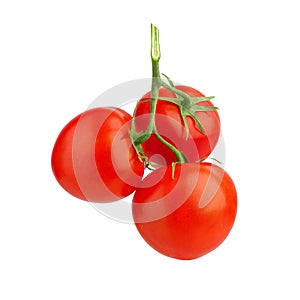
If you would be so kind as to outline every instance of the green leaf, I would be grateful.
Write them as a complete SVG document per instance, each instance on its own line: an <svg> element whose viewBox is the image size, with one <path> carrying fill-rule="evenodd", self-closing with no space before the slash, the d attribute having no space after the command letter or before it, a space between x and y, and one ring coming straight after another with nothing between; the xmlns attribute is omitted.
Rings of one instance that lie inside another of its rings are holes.
<svg viewBox="0 0 300 300"><path fill-rule="evenodd" d="M197 126L202 134L206 135L206 133L205 133L203 128L198 118L193 112L189 111L189 116L192 117L195 122L196 122Z"/></svg>
<svg viewBox="0 0 300 300"><path fill-rule="evenodd" d="M223 163L215 158L211 158L213 157L209 158L211 157L207 158L210 159L217 162L217 163L221 164Z"/></svg>
<svg viewBox="0 0 300 300"><path fill-rule="evenodd" d="M192 107L192 111L194 112L199 111L206 111L219 110L219 108L215 106L201 106L195 105Z"/></svg>
<svg viewBox="0 0 300 300"><path fill-rule="evenodd" d="M167 80L172 87L175 87L174 83L172 81L168 76L163 73L160 74L163 75Z"/></svg>
<svg viewBox="0 0 300 300"><path fill-rule="evenodd" d="M181 106L181 101L179 99L166 97L159 97L158 100L166 101L170 102L179 106Z"/></svg>
<svg viewBox="0 0 300 300"><path fill-rule="evenodd" d="M186 118L187 115L182 106L179 106L181 116L185 127L186 135L186 140L188 139L189 133L189 129Z"/></svg>
<svg viewBox="0 0 300 300"><path fill-rule="evenodd" d="M185 101L183 102L187 102L188 104L192 104L191 97L186 93L182 91L177 89L174 87L167 84L166 82L162 81L161 80L161 85L165 88L172 92L176 95L177 95L177 98L181 98L180 97ZM183 103L180 104L183 105Z"/></svg>
<svg viewBox="0 0 300 300"><path fill-rule="evenodd" d="M201 159L200 159L196 161L196 163L200 163L206 160L207 159L209 159L215 161L220 164L221 164L223 163L218 160L214 158L210 157L206 157Z"/></svg>
<svg viewBox="0 0 300 300"><path fill-rule="evenodd" d="M198 103L199 102L208 101L216 97L214 96L210 96L206 97L191 97L192 100L194 104Z"/></svg>
<svg viewBox="0 0 300 300"><path fill-rule="evenodd" d="M144 103L151 102L153 100L151 98L146 100L142 100L138 103Z"/></svg>

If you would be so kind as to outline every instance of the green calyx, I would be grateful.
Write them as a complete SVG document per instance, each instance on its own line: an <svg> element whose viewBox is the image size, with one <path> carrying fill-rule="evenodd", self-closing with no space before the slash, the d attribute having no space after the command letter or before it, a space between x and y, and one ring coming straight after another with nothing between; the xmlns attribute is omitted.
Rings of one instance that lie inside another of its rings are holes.
<svg viewBox="0 0 300 300"><path fill-rule="evenodd" d="M176 88L171 79L166 75L159 72L159 61L161 57L159 39L159 30L155 25L151 24L151 52L150 50L152 65L152 76L151 99L144 101L146 102L150 102L150 118L148 126L146 130L136 131L135 123L136 107L134 113L129 134L134 148L140 160L144 162L147 168L151 169L151 164L145 154L142 145L145 142L153 135L163 144L167 147L174 153L176 160L172 166L172 170L174 170L176 165L187 162L185 155L174 146L164 139L156 130L155 121L156 108L158 100L161 101L167 101L178 106L183 123L185 127L186 139L189 137L189 129L187 121L187 117L193 118L199 130L203 134L205 134L204 130L197 116L197 113L206 111L217 110L218 108L214 106L209 106L201 105L201 102L207 101L212 99L215 97L191 97L186 93ZM175 98L165 97L159 97L159 90L161 87L167 89L175 94ZM164 77L165 81L161 78L161 74ZM174 173L172 171L172 177L174 177Z"/></svg>

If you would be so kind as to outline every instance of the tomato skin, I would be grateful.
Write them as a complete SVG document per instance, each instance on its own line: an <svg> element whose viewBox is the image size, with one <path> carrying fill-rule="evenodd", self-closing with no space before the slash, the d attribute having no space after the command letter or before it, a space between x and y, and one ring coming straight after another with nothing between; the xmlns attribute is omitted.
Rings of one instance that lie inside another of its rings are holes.
<svg viewBox="0 0 300 300"><path fill-rule="evenodd" d="M118 200L127 196L133 192L141 181L144 170L144 164L140 162L132 146L128 133L130 128L131 116L126 112L120 109L107 107L103 108L96 108L88 110L77 116L73 119L63 128L56 141L52 152L51 163L53 172L60 185L70 194L80 199L95 202L109 202Z"/></svg>
<svg viewBox="0 0 300 300"><path fill-rule="evenodd" d="M195 112L204 130L205 136L199 129L196 123L191 117L187 117L187 121L189 129L189 136L187 140L183 121L178 106L170 102L162 100L158 100L156 108L156 112L155 121L157 132L184 154L190 163L208 157L215 147L218 141L220 134L220 119L217 110L201 112ZM143 143L144 150L150 161L165 165L176 161L175 155L170 149L165 146L152 134L148 140ZM137 106L135 123L139 130L146 130L149 123L150 105L150 101L145 101L151 99L151 93L149 92L138 102ZM205 97L202 93L190 87L179 85L175 87L193 97ZM164 97L175 98L175 94L164 88L159 89L159 96ZM202 106L213 106L212 101L204 101L197 104Z"/></svg>
<svg viewBox="0 0 300 300"><path fill-rule="evenodd" d="M234 223L237 210L237 193L233 182L228 174L218 166L208 163L189 163L176 166L174 179L171 178L171 166L164 167L154 171L145 178L143 182L144 187L138 188L134 196L132 210L136 227L143 238L149 245L162 254L177 259L188 260L197 258L204 255L218 247L225 239L229 233ZM160 209L160 215L156 212Z"/></svg>

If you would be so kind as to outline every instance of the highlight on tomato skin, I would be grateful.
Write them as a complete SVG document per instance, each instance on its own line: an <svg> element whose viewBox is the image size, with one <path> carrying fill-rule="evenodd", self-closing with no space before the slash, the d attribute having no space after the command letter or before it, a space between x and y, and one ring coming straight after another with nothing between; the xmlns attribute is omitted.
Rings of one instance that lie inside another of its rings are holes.
<svg viewBox="0 0 300 300"><path fill-rule="evenodd" d="M187 260L199 258L217 248L226 238L230 232L235 220L237 209L237 195L235 186L231 178L222 168L210 163L187 163L176 166L174 176L172 180L172 167L168 166L154 171L145 178L142 186L136 190L133 200L132 209L133 216L137 230L142 237L150 246L163 255L176 259Z"/></svg>
<svg viewBox="0 0 300 300"><path fill-rule="evenodd" d="M155 121L157 132L161 134L165 139L183 153L189 162L195 162L209 156L215 148L220 136L220 132L221 128L219 115L217 110L201 111L195 113L199 121L202 125L205 135L200 131L195 121L191 117L187 117L187 124L189 128L189 135L187 140L186 135L186 131L179 108L176 104L163 100L159 100L159 97L177 98L175 94L165 88L160 88L155 115ZM152 134L148 140L143 145L146 154L150 160L153 156L153 161L159 164L167 165L177 160L173 152L163 144ZM135 122L137 127L141 130L146 130L150 119L150 105L151 93L149 92L143 96L137 104ZM191 87L180 85L174 87L192 97L206 97L201 92ZM213 107L213 104L210 100L199 102L199 105Z"/></svg>
<svg viewBox="0 0 300 300"><path fill-rule="evenodd" d="M61 131L56 141L52 152L51 161L52 169L56 179L61 186L69 193L75 197L84 200L94 202L109 202L119 200L131 194L141 182L144 171L144 164L139 160L133 147L128 133L132 119L130 115L120 108L104 107L87 110L71 120Z"/></svg>

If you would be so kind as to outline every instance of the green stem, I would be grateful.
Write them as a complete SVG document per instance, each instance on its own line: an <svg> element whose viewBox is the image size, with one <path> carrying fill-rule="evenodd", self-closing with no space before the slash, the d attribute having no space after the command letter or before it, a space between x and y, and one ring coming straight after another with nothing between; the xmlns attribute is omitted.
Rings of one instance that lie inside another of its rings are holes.
<svg viewBox="0 0 300 300"><path fill-rule="evenodd" d="M150 115L150 121L149 126L147 131L149 131L153 132L154 128L155 119L155 115L158 98L160 85L161 83L159 67L160 54L159 35L159 31L157 27L155 25L151 24L151 52L150 52L152 64L152 81L151 94Z"/></svg>
<svg viewBox="0 0 300 300"><path fill-rule="evenodd" d="M160 59L160 52L159 35L159 31L157 27L155 25L151 24L151 56L152 62L154 61L158 62ZM155 75L159 75L156 77L160 77L160 75L159 73Z"/></svg>
<svg viewBox="0 0 300 300"><path fill-rule="evenodd" d="M163 83L160 76L159 66L160 54L159 35L159 31L157 27L151 24L151 49L152 73L151 99L150 110L150 118L147 130L141 134L137 133L134 125L136 108L133 115L131 130L131 136L135 137L133 139L133 143L138 154L138 155L142 155L143 153L142 149L138 149L137 146L141 147L141 143L145 141L149 138L151 134L154 134L159 141L171 150L174 154L178 163L184 163L185 161L184 157L180 151L161 136L160 136L156 130L155 121L156 108L159 96L159 90Z"/></svg>
<svg viewBox="0 0 300 300"><path fill-rule="evenodd" d="M155 125L155 116L157 103L159 95L159 89L161 86L163 81L161 80L159 68L160 53L159 34L159 30L155 25L151 24L151 50L152 72L152 81L151 94L150 117L150 124L148 130L151 128L151 132L155 135L158 140L171 150L174 154L176 158L178 163L184 163L184 158L181 153L178 149L168 142L161 136L157 133Z"/></svg>
<svg viewBox="0 0 300 300"><path fill-rule="evenodd" d="M178 149L168 142L158 134L156 130L155 129L154 134L158 140L172 151L176 157L177 163L184 163L185 161L185 160L182 154Z"/></svg>

